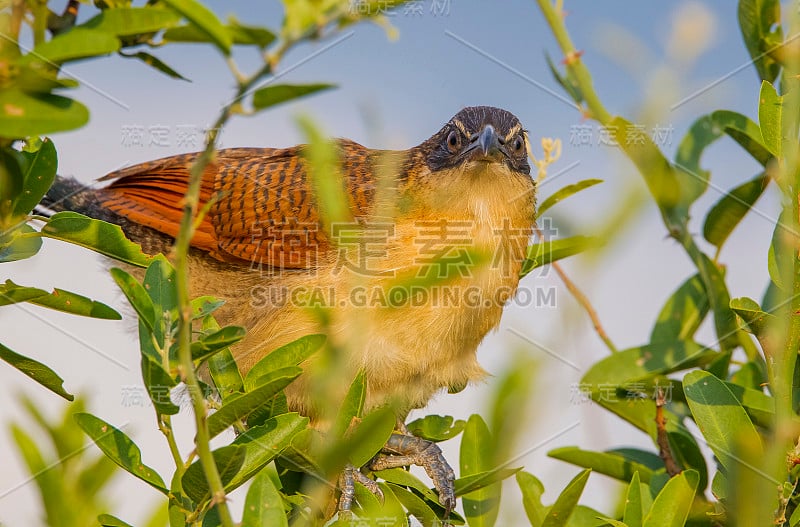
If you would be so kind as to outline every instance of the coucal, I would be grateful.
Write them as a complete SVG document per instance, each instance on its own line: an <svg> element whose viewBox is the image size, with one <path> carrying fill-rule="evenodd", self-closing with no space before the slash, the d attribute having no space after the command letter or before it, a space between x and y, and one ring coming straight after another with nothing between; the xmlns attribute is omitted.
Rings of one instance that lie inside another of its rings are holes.
<svg viewBox="0 0 800 527"><path fill-rule="evenodd" d="M528 162L526 132L513 113L494 107L468 107L458 113L430 138L404 151L373 150L349 140L336 140L341 182L352 222L328 222L315 186L312 171L304 144L288 148L236 148L219 150L203 175L200 206L208 208L191 243L190 282L193 296L212 295L226 302L215 314L220 323L245 326L248 335L231 350L243 374L268 352L307 334L325 333L338 351L337 366L347 379L363 368L367 382L367 408L393 403L401 424L411 409L423 407L437 391L458 389L486 375L475 358L479 342L499 323L504 303L514 294L535 219L535 186ZM77 181L59 178L43 203L54 209L74 210L118 225L148 253L168 252L178 231L189 171L198 154L183 154L132 166L104 176L111 183L102 189L78 191ZM448 512L455 504L452 486L454 476L434 444L407 435L402 425L387 446L387 454L373 461L380 468L408 464L409 458L426 467ZM329 377L331 363L311 359L304 365L304 373L285 390L290 408L319 421L325 420L319 389ZM352 493L345 489L340 506L348 508Z"/></svg>

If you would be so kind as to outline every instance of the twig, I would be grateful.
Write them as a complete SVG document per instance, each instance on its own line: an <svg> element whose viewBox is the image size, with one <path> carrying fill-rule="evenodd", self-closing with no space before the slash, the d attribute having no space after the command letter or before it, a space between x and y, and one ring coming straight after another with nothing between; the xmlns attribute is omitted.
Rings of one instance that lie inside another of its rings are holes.
<svg viewBox="0 0 800 527"><path fill-rule="evenodd" d="M663 409L666 404L666 399L662 389L659 385L656 392L656 415L655 420L657 427L657 444L659 448L659 456L664 463L667 472L671 478L681 473L681 469L675 460L669 443L668 434L666 428L666 420Z"/></svg>
<svg viewBox="0 0 800 527"><path fill-rule="evenodd" d="M614 345L604 328L595 309L588 298L568 276L561 266L556 262L551 262L550 264L564 284L567 289L584 309L592 322L595 331L600 338L612 353L619 352L618 348ZM534 225L534 230L540 239L544 240L542 232L538 225Z"/></svg>

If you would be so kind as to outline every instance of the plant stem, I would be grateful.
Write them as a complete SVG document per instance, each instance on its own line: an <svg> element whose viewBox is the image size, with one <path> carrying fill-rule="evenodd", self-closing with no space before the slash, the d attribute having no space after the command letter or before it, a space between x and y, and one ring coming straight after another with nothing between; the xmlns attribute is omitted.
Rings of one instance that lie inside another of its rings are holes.
<svg viewBox="0 0 800 527"><path fill-rule="evenodd" d="M581 53L574 47L563 20L564 15L562 11L552 4L550 0L536 0L557 42L565 55L565 63L566 67L580 86L582 94L592 118L605 125L611 120L612 116L607 112L593 88L593 84L590 72L581 59Z"/></svg>

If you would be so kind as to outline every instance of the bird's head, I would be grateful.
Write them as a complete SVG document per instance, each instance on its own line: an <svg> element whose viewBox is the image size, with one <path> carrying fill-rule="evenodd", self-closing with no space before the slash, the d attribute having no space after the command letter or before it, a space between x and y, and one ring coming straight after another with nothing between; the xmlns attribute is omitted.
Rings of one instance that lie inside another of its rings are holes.
<svg viewBox="0 0 800 527"><path fill-rule="evenodd" d="M423 144L426 163L431 172L435 173L442 170L455 169L465 170L471 172L475 169L482 171L489 168L500 166L518 174L530 175L527 151L527 135L518 118L508 111L496 107L479 106L464 108L445 124L443 128Z"/></svg>

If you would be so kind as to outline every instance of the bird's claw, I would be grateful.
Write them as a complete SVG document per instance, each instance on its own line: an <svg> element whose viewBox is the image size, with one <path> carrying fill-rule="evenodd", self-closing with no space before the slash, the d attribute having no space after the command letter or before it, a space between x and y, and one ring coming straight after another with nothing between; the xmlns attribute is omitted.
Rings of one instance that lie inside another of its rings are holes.
<svg viewBox="0 0 800 527"><path fill-rule="evenodd" d="M350 512L355 494L355 482L360 483L366 487L370 492L378 497L382 503L385 499L382 491L376 482L362 473L359 469L350 464L347 464L339 478L339 488L341 492L338 505L339 512L347 514Z"/></svg>
<svg viewBox="0 0 800 527"><path fill-rule="evenodd" d="M417 465L423 468L431 479L439 495L439 500L445 511L445 520L449 517L450 512L455 508L456 502L454 485L455 474L443 455L441 450L434 442L414 436L400 433L393 433L381 453L376 456L372 461L369 468L375 471L404 466Z"/></svg>

